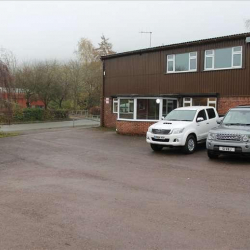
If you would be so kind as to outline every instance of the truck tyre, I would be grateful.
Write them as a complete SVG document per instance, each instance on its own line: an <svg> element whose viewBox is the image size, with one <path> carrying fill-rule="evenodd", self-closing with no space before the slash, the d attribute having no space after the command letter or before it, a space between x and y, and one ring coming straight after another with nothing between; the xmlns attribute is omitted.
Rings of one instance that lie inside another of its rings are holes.
<svg viewBox="0 0 250 250"><path fill-rule="evenodd" d="M197 142L195 136L191 135L189 135L186 140L185 146L183 147L184 153L189 154L195 153L193 152L196 150Z"/></svg>
<svg viewBox="0 0 250 250"><path fill-rule="evenodd" d="M153 151L154 151L158 152L162 150L163 146L155 144L150 144L151 147Z"/></svg>
<svg viewBox="0 0 250 250"><path fill-rule="evenodd" d="M207 154L210 159L217 159L219 156L219 154L211 150L207 150Z"/></svg>

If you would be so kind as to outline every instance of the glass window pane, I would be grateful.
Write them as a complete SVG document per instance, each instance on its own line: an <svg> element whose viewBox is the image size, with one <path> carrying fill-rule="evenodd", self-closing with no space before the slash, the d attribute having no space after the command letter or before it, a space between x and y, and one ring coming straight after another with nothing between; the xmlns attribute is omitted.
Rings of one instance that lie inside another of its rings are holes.
<svg viewBox="0 0 250 250"><path fill-rule="evenodd" d="M177 100L175 100L163 99L163 105L162 116L164 117L173 110L177 108Z"/></svg>
<svg viewBox="0 0 250 250"><path fill-rule="evenodd" d="M217 99L215 98L211 98L211 97L207 100L212 101L217 101Z"/></svg>
<svg viewBox="0 0 250 250"><path fill-rule="evenodd" d="M137 99L137 119L150 120L159 120L159 104L156 103L156 99Z"/></svg>
<svg viewBox="0 0 250 250"><path fill-rule="evenodd" d="M188 71L189 69L189 53L184 53L186 54L179 54L175 55L175 71L177 72L184 71Z"/></svg>
<svg viewBox="0 0 250 250"><path fill-rule="evenodd" d="M121 99L120 102L119 113L120 111L119 118L129 119L133 119L134 100L132 99Z"/></svg>
<svg viewBox="0 0 250 250"><path fill-rule="evenodd" d="M207 116L205 110L201 110L201 112L200 110L197 116L197 120L199 118L204 118L202 119L207 120Z"/></svg>
<svg viewBox="0 0 250 250"><path fill-rule="evenodd" d="M198 52L191 52L190 55L190 57L196 57L197 53Z"/></svg>
<svg viewBox="0 0 250 250"><path fill-rule="evenodd" d="M216 115L214 109L207 109L207 112L209 119L212 119L216 117Z"/></svg>
<svg viewBox="0 0 250 250"><path fill-rule="evenodd" d="M215 50L215 63L214 67L215 69L219 68L231 68L232 64L232 48L226 48L222 49L219 49Z"/></svg>
<svg viewBox="0 0 250 250"><path fill-rule="evenodd" d="M167 59L168 57L168 60L173 60L173 55L168 55Z"/></svg>
<svg viewBox="0 0 250 250"><path fill-rule="evenodd" d="M206 69L211 69L212 67L213 58L211 57L206 57L206 64L205 65Z"/></svg>
<svg viewBox="0 0 250 250"><path fill-rule="evenodd" d="M212 55L213 54L213 50L208 50L204 53L207 55Z"/></svg>
<svg viewBox="0 0 250 250"><path fill-rule="evenodd" d="M240 68L241 64L241 60L242 56L241 54L234 54L233 57L233 66L237 67L238 65Z"/></svg>
<svg viewBox="0 0 250 250"><path fill-rule="evenodd" d="M113 113L117 113L118 111L118 100L119 99L115 98L113 100Z"/></svg>
<svg viewBox="0 0 250 250"><path fill-rule="evenodd" d="M113 108L113 112L116 113L118 112L118 103L114 103Z"/></svg>
<svg viewBox="0 0 250 250"><path fill-rule="evenodd" d="M207 106L207 98L193 98L193 106Z"/></svg>
<svg viewBox="0 0 250 250"><path fill-rule="evenodd" d="M235 52L240 52L242 48L241 46L237 47L234 47L233 50Z"/></svg>
<svg viewBox="0 0 250 250"><path fill-rule="evenodd" d="M173 61L168 61L168 70L169 72L173 71Z"/></svg>
<svg viewBox="0 0 250 250"><path fill-rule="evenodd" d="M208 106L216 108L216 103L209 103Z"/></svg>
<svg viewBox="0 0 250 250"><path fill-rule="evenodd" d="M196 70L197 69L196 64L196 59L190 59L190 70Z"/></svg>

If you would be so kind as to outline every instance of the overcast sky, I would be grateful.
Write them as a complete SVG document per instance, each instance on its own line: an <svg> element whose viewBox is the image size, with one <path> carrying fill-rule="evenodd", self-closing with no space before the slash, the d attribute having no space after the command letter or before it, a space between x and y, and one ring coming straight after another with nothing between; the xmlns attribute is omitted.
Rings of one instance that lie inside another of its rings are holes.
<svg viewBox="0 0 250 250"><path fill-rule="evenodd" d="M67 60L73 58L73 53L80 38L84 37L88 38L97 46L102 34L109 38L113 45L114 50L118 52L149 47L149 35L138 33L141 31L152 31L152 46L157 46L161 45L232 34L246 32L244 24L244 20L250 18L250 2L244 1L223 1L219 2L211 1L203 2L193 1L181 2L157 1L52 1L0 1L0 46L12 51L20 61L51 59Z"/></svg>

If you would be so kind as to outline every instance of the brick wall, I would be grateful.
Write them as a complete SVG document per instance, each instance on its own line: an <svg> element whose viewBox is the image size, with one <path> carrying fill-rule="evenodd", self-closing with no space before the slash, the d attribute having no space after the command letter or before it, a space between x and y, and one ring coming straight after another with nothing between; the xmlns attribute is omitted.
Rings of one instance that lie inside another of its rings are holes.
<svg viewBox="0 0 250 250"><path fill-rule="evenodd" d="M151 122L129 121L117 121L117 114L113 114L112 111L112 98L109 98L109 103L106 103L106 98L104 98L104 126L107 127L112 128L116 128L118 133L122 134L139 135L145 135L147 131L149 126L155 122ZM220 115L224 115L229 109L239 105L250 105L250 97L221 97L218 101L218 112Z"/></svg>
<svg viewBox="0 0 250 250"><path fill-rule="evenodd" d="M112 98L109 98L109 103L106 102L106 98L104 98L104 127L113 128L117 127L116 126L116 124L117 114L112 113Z"/></svg>
<svg viewBox="0 0 250 250"><path fill-rule="evenodd" d="M149 122L131 121L120 121L118 119L116 123L117 133L121 134L136 135L145 135L147 131L149 126L153 124L155 122Z"/></svg>
<svg viewBox="0 0 250 250"><path fill-rule="evenodd" d="M250 105L250 97L223 97L219 98L218 108L218 112L220 115L224 115L229 109L240 105Z"/></svg>

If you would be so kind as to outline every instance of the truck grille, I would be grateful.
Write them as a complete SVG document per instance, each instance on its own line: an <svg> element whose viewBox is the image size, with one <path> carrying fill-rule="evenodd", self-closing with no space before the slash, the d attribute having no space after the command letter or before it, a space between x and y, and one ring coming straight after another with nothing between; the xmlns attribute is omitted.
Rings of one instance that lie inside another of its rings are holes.
<svg viewBox="0 0 250 250"><path fill-rule="evenodd" d="M165 135L170 133L171 130L159 129L152 129L152 133L155 134L165 134Z"/></svg>
<svg viewBox="0 0 250 250"><path fill-rule="evenodd" d="M152 138L153 141L160 142L169 142L169 139L158 139Z"/></svg>
<svg viewBox="0 0 250 250"><path fill-rule="evenodd" d="M239 141L237 142L241 141L242 136L239 134L217 134L216 139L222 141Z"/></svg>

